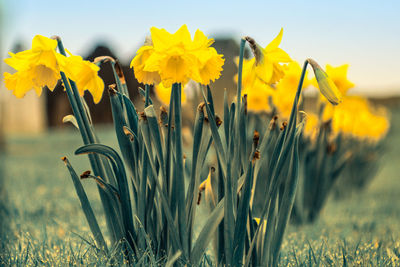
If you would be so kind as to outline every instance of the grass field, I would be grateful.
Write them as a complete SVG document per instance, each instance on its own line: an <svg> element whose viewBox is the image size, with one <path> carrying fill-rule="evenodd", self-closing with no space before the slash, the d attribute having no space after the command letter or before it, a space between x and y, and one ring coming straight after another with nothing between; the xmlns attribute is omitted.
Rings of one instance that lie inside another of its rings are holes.
<svg viewBox="0 0 400 267"><path fill-rule="evenodd" d="M82 144L78 131L52 131L43 135L34 137L15 136L8 139L6 154L2 156L1 165L3 181L0 185L4 192L0 199L8 209L0 215L1 225L5 224L1 238L0 265L21 265L104 265L108 259L97 257L93 248L89 229L83 215L68 172L60 158L66 155L79 173L87 170L89 163L85 156L73 156L74 150ZM400 183L399 179L400 145L400 111L392 110L392 128L387 138L387 150L381 159L381 168L377 176L364 191L338 201L330 198L319 219L315 224L297 227L290 226L284 242L280 262L281 266L400 266ZM112 128L102 128L97 130L103 143L116 147L116 141ZM101 210L94 181L83 181L88 190L90 198L95 200L94 205L95 211ZM105 220L99 220L103 227Z"/></svg>

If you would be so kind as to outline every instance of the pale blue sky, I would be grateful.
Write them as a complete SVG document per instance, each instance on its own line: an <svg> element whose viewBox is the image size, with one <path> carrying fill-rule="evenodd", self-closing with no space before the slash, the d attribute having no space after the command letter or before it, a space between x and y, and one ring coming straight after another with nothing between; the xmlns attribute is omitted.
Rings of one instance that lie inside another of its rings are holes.
<svg viewBox="0 0 400 267"><path fill-rule="evenodd" d="M252 36L263 46L267 45L283 26L285 34L281 45L295 60L302 61L310 56L324 66L327 62L335 66L350 62L349 79L356 83L359 90L366 92L400 92L400 1L346 1L342 0L330 1L250 1L250 5L243 1L212 1L208 0L198 1L132 1L124 0L104 1L72 0L68 1L32 0L4 1L6 14L4 50L9 49L12 43L17 39L29 42L35 34L50 36L56 34L62 37L67 48L78 54L84 54L90 50L95 41L105 40L123 60L129 61L135 50L143 41L144 37L152 26L165 28L172 33L183 24L187 24L192 33L198 28L210 36L215 36L219 34L230 35L238 39L244 35Z"/></svg>

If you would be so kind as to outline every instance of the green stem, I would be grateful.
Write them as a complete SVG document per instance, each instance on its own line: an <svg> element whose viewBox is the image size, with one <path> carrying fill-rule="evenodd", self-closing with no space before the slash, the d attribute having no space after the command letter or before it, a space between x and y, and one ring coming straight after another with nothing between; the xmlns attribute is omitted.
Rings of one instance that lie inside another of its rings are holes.
<svg viewBox="0 0 400 267"><path fill-rule="evenodd" d="M122 72L122 70L119 63L116 61L110 61L113 72L117 87L120 93L128 97L129 99L129 94L127 88L126 83L122 83L120 78L116 70L116 65L120 72Z"/></svg>
<svg viewBox="0 0 400 267"><path fill-rule="evenodd" d="M238 65L238 73L237 92L237 114L239 114L240 104L241 100L242 82L242 74L243 66L244 54L244 50L246 42L246 40L242 38L240 44L239 62Z"/></svg>
<svg viewBox="0 0 400 267"><path fill-rule="evenodd" d="M294 119L296 115L297 117L297 112L298 104L302 89L304 80L305 79L306 71L308 64L309 63L307 59L304 63L298 86L294 102L294 104L292 107L291 113L289 121L288 129L290 129L295 121Z"/></svg>
<svg viewBox="0 0 400 267"><path fill-rule="evenodd" d="M277 181L280 175L282 170L282 166L286 160L289 150L285 145L289 138L294 138L295 130L294 125L295 127L298 105L298 103L302 89L307 67L308 65L308 61L305 61L303 67L294 102L292 108L288 126L285 131L283 138L284 138L277 161L273 167L270 184L268 191L266 195L269 199L266 200L263 210L260 217L260 223L257 228L254 236L257 237L261 228L262 222L267 218L267 227L266 225L267 232L266 236L267 240L264 241L264 250L262 254L263 258L261 262L264 262L269 256L268 251L270 239L270 234L272 221L271 220L272 214L275 208L276 194L279 184ZM250 261L251 254L255 244L255 239L253 239L246 257L246 262L245 267L247 266Z"/></svg>
<svg viewBox="0 0 400 267"><path fill-rule="evenodd" d="M63 82L69 101L75 117L77 121L79 128L84 144L89 144L89 138L85 128L81 114L74 99L74 97L71 89L70 84L64 72L60 72L61 78Z"/></svg>
<svg viewBox="0 0 400 267"><path fill-rule="evenodd" d="M94 143L95 137L89 125L89 121L86 112L83 107L78 90L77 91L76 85L73 81L68 79L64 72L60 72L62 80L64 84L71 107L73 110L74 115L77 121L82 138L85 145L89 144ZM120 238L114 229L112 219L115 215L110 204L108 197L102 190L98 185L99 194L106 214L106 219L109 233L110 233L112 245L116 243ZM105 179L107 178L102 162L98 155L89 154L88 157L93 170L95 176L99 176ZM61 54L66 55L64 47L60 38L57 38L58 47Z"/></svg>
<svg viewBox="0 0 400 267"><path fill-rule="evenodd" d="M189 257L189 252L186 223L185 196L185 186L184 171L183 160L182 127L181 97L181 83L175 83L172 85L172 89L174 92L174 107L175 137L175 141L176 163L174 167L176 175L175 179L178 179L176 184L178 187L176 188L178 196L178 203L177 201L178 209L178 220L180 231L180 235L181 241L183 248L183 254L186 259L190 258Z"/></svg>
<svg viewBox="0 0 400 267"><path fill-rule="evenodd" d="M94 143L95 139L94 135L90 130L90 125L88 117L83 105L82 100L75 82L70 79L68 79L71 86L70 88L70 92L72 88L73 97L75 101L74 105L76 106L77 110L81 116L81 123L83 124L83 128L86 132L88 139L89 143ZM58 38L57 41L59 50L62 55L66 56L66 53L64 47L60 38ZM63 78L64 84L65 82Z"/></svg>
<svg viewBox="0 0 400 267"><path fill-rule="evenodd" d="M145 107L148 107L150 103L150 86L149 84L145 84Z"/></svg>

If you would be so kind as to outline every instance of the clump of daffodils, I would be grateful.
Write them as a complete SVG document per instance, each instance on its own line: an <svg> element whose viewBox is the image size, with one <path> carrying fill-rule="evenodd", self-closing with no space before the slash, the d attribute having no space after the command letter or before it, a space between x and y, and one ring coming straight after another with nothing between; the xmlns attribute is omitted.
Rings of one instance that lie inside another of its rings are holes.
<svg viewBox="0 0 400 267"><path fill-rule="evenodd" d="M224 97L224 114L220 118L215 112L212 90L208 85L220 77L225 58L211 46L214 41L198 29L192 37L185 24L173 34L153 26L150 35L131 62L137 80L145 85L145 108L139 112L129 97L125 81L118 74L115 63L110 59L100 58L96 65L66 51L60 39L52 39L35 35L31 49L11 55L4 61L16 70L15 74L5 73L4 77L7 88L20 98L33 88L39 96L44 86L52 90L61 78L74 114L69 120L76 122L84 143L74 154L88 154L93 174L87 170L79 177L66 157L62 158L69 171L99 253L114 258L109 262L134 264L139 261L161 260L161 265L199 265L211 243L214 248L216 266L277 266L286 227L293 209L301 216L311 216L308 207L299 204L312 202L321 204L332 184L331 177L337 176L347 158L342 148L334 146L331 138L339 138L348 126L346 112L352 112L352 98L343 96L353 84L341 80L340 75L328 74L334 69L329 67L326 72L312 59L306 60L302 69L280 46L283 34L283 29L274 40L264 48L248 37L241 40L240 48L237 99L231 103ZM120 153L100 142L95 133L83 95L87 89L97 104L101 99L105 85L97 74L101 65L110 61L116 82L108 90ZM185 156L182 139L182 104L185 100L184 88L191 81L201 85L202 102L198 105L193 123L193 145L184 149L190 156ZM312 67L320 92L325 98L326 109L318 115L299 112L302 88L311 84L306 71L308 64ZM92 179L97 183L107 229L101 229L81 180ZM158 117L149 94L152 85L162 102L169 105L169 110L162 108ZM329 184L301 183L315 187L299 187L299 179L320 178L329 179ZM198 225L198 205L205 205L210 209L203 226ZM245 61L243 52L247 41L255 57ZM384 123L376 118L376 137L383 134ZM252 113L247 110L272 111L268 121L258 112ZM304 201L295 195L297 190L303 190ZM366 134L351 130L354 136ZM361 108L365 103L360 100L355 100ZM121 249L121 258L113 252ZM368 119L360 119L357 123L364 124ZM339 104L343 101L346 106L342 110ZM370 112L364 116L370 118Z"/></svg>
<svg viewBox="0 0 400 267"><path fill-rule="evenodd" d="M70 55L70 58L56 52L57 44L57 40L51 39L37 34L33 39L31 49L16 53L8 53L11 57L4 60L4 62L16 70L15 74L4 73L4 81L7 89L12 90L17 99L24 97L27 92L33 89L39 97L41 95L43 86L53 91L57 83L61 78L61 73L65 73L68 78L76 82L81 96L83 96L85 90L88 90L93 96L95 104L100 101L104 90L104 83L97 74L99 67L92 63L83 59L79 56Z"/></svg>
<svg viewBox="0 0 400 267"><path fill-rule="evenodd" d="M302 70L299 64L291 59L289 55L279 47L283 36L283 28L280 32L264 49L255 40L250 37L245 37L249 43L254 55L252 59L245 59L243 63L242 94L248 96L248 109L258 111L268 111L274 108L278 109L279 114L285 118L289 117L291 110L291 102L296 93L297 85L300 80ZM331 79L314 60L308 58L308 64L312 65L320 91L331 104L336 105L342 101L342 94L336 87L335 83ZM303 87L308 87L311 82L306 75L303 82ZM270 102L272 98L273 107Z"/></svg>
<svg viewBox="0 0 400 267"><path fill-rule="evenodd" d="M204 85L209 84L219 78L224 62L223 55L220 54L211 46L215 40L210 39L199 30L196 31L193 40L185 24L178 30L173 35L164 29L159 29L155 27L150 28L151 36L147 38L143 46L138 50L136 55L132 61L131 66L134 70L135 76L140 83L157 85L161 82L163 87L168 88L174 83L186 84L190 79Z"/></svg>
<svg viewBox="0 0 400 267"><path fill-rule="evenodd" d="M328 106L324 109L323 120L331 120L334 133L341 133L347 136L366 141L376 142L382 139L386 134L389 128L388 113L383 107L375 108L365 97L347 94L349 90L354 87L353 83L347 79L347 72L349 65L345 64L341 66L335 67L327 64L326 68L328 73L344 96L343 105L339 108L335 108Z"/></svg>
<svg viewBox="0 0 400 267"><path fill-rule="evenodd" d="M385 136L389 128L388 113L384 108L374 108L367 99L359 96L346 96L340 109L334 109L330 107L325 108L323 119L332 121L332 128L335 134L341 133L347 136L358 139L373 142L377 142Z"/></svg>
<svg viewBox="0 0 400 267"><path fill-rule="evenodd" d="M379 147L379 141L385 137L389 127L387 112L382 108L374 108L367 99L360 96L349 96L348 91L355 86L347 77L348 64L336 67L327 64L325 70L312 59L307 59L307 64L311 65L314 73L314 79L308 79L308 73L304 71L297 62L293 61L288 54L278 47L282 40L282 30L277 37L264 49L255 40L249 37L245 38L252 50L254 57L243 62L242 88L242 95L246 95L248 109L254 114L252 122L260 133L267 129L261 126L259 117L277 118L277 121L287 121L291 115L293 99L296 95L297 85L301 79L305 88L313 86L320 90L319 104L315 110L307 109L305 115L305 123L303 141L301 152L302 156L305 160L301 162L303 171L301 175L305 188L299 188L299 196L294 207L294 220L300 223L313 220L317 217L328 194L334 188L336 179L341 175L343 181L355 180L347 174L346 168L357 168L360 173L369 166L379 164L375 161L363 165L369 159L375 158L375 152ZM358 148L366 148L357 150L348 143L359 143ZM365 180L370 179L365 174Z"/></svg>

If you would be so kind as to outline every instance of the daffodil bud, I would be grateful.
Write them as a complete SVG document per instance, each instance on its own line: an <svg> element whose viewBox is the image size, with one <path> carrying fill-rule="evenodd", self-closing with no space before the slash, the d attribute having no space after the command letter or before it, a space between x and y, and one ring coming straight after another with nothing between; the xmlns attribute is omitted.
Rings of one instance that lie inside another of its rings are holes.
<svg viewBox="0 0 400 267"><path fill-rule="evenodd" d="M308 62L312 67L318 84L320 91L326 98L331 104L336 105L342 102L342 95L334 83L320 66L312 59L307 59Z"/></svg>

